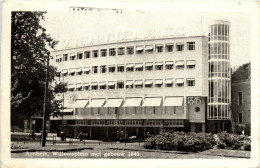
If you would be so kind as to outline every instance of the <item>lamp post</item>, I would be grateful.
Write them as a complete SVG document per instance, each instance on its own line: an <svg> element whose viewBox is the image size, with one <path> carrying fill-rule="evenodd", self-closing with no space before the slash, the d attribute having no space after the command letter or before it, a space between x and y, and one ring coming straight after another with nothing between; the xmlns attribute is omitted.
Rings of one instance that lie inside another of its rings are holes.
<svg viewBox="0 0 260 168"><path fill-rule="evenodd" d="M42 131L42 147L45 147L46 143L46 120L47 104L47 100L48 88L49 78L48 80L49 76L49 55L48 53L47 60L46 74L45 85L44 101L43 112L43 116Z"/></svg>

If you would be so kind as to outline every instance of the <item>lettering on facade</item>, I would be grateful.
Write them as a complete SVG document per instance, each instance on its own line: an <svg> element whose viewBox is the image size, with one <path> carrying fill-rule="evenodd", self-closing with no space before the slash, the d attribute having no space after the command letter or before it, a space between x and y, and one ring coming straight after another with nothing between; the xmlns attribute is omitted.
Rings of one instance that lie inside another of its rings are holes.
<svg viewBox="0 0 260 168"><path fill-rule="evenodd" d="M201 104L201 98L199 97L188 97L188 104L193 105L194 104L198 105Z"/></svg>
<svg viewBox="0 0 260 168"><path fill-rule="evenodd" d="M159 30L157 29L150 29L143 33L141 33L138 31L133 32L133 31L120 32L115 34L101 35L97 35L93 36L85 37L78 39L63 41L63 49L75 47L82 47L88 45L98 44L107 43L119 42L128 41L139 39L152 39L157 38L168 37L185 36L186 34L186 28L184 27L167 27Z"/></svg>

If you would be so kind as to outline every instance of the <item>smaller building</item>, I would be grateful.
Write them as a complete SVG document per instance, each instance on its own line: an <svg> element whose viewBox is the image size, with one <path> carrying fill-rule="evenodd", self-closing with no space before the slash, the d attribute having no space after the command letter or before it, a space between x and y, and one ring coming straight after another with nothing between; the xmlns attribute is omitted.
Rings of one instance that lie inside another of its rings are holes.
<svg viewBox="0 0 260 168"><path fill-rule="evenodd" d="M233 118L233 122L235 130L237 133L241 133L243 129L244 130L246 134L250 134L251 122L251 68L250 63L247 63L240 66L232 68L231 87L231 106Z"/></svg>

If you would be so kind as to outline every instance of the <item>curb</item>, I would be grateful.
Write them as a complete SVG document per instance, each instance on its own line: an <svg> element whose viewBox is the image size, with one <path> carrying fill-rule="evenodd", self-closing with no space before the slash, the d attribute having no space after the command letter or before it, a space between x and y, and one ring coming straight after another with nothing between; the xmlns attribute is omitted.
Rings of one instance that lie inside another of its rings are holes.
<svg viewBox="0 0 260 168"><path fill-rule="evenodd" d="M89 150L94 150L94 148L75 148L71 149L59 149L61 150L54 149L46 150L38 149L40 150L36 149L31 149L17 150L11 151L11 153L17 153L32 152L40 152L38 151L43 152L55 152L53 151L59 152L64 151L62 152L74 151Z"/></svg>

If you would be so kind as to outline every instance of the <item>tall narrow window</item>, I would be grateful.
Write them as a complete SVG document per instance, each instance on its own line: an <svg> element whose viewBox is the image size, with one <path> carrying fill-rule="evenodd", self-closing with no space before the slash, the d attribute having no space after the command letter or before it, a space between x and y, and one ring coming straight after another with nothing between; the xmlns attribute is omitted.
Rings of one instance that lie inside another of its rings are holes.
<svg viewBox="0 0 260 168"><path fill-rule="evenodd" d="M136 49L136 54L143 54L144 50L143 46L137 46Z"/></svg>
<svg viewBox="0 0 260 168"><path fill-rule="evenodd" d="M116 70L115 65L109 65L108 68L108 72L111 73L115 72L115 68Z"/></svg>
<svg viewBox="0 0 260 168"><path fill-rule="evenodd" d="M163 51L163 45L156 45L156 52L158 53L162 53Z"/></svg>
<svg viewBox="0 0 260 168"><path fill-rule="evenodd" d="M241 110L238 114L239 114L238 118L238 122L241 123L243 123L243 114Z"/></svg>
<svg viewBox="0 0 260 168"><path fill-rule="evenodd" d="M95 75L95 73L98 73L98 66L94 66L92 67L92 71Z"/></svg>
<svg viewBox="0 0 260 168"><path fill-rule="evenodd" d="M243 103L243 97L242 92L238 92L238 105L242 105Z"/></svg>
<svg viewBox="0 0 260 168"><path fill-rule="evenodd" d="M153 63L151 62L146 62L145 65L145 70L148 71L152 71L153 69Z"/></svg>
<svg viewBox="0 0 260 168"><path fill-rule="evenodd" d="M100 65L100 73L106 73L107 69L106 65L102 65L101 67Z"/></svg>
<svg viewBox="0 0 260 168"><path fill-rule="evenodd" d="M147 45L146 47L145 45L145 50L147 54L152 54L153 52L153 46L151 45Z"/></svg>
<svg viewBox="0 0 260 168"><path fill-rule="evenodd" d="M143 71L143 64L141 63L137 63L135 66L136 71Z"/></svg>
<svg viewBox="0 0 260 168"><path fill-rule="evenodd" d="M134 54L134 47L127 47L127 54L130 55Z"/></svg>
<svg viewBox="0 0 260 168"><path fill-rule="evenodd" d="M187 79L187 86L190 87L195 86L195 79L191 78L189 79Z"/></svg>
<svg viewBox="0 0 260 168"><path fill-rule="evenodd" d="M163 70L163 62L156 62L155 65L155 70Z"/></svg>
<svg viewBox="0 0 260 168"><path fill-rule="evenodd" d="M83 53L77 53L77 59L79 60L83 59Z"/></svg>
<svg viewBox="0 0 260 168"><path fill-rule="evenodd" d="M64 61L68 61L68 54L64 54L63 57L64 55Z"/></svg>
<svg viewBox="0 0 260 168"><path fill-rule="evenodd" d="M173 61L166 61L165 64L165 69L168 70L172 70L173 68Z"/></svg>
<svg viewBox="0 0 260 168"><path fill-rule="evenodd" d="M117 88L119 89L123 89L124 87L124 81L117 81Z"/></svg>
<svg viewBox="0 0 260 168"><path fill-rule="evenodd" d="M93 50L92 52L92 56L93 58L97 58L98 56L98 50Z"/></svg>
<svg viewBox="0 0 260 168"><path fill-rule="evenodd" d="M173 44L166 44L166 52L173 52Z"/></svg>
<svg viewBox="0 0 260 168"><path fill-rule="evenodd" d="M117 64L117 71L120 72L124 72L124 65L123 64L119 64L118 66Z"/></svg>

